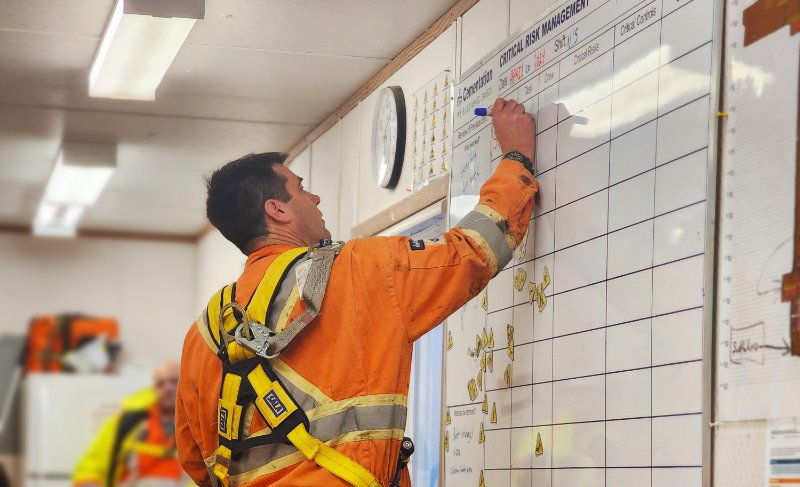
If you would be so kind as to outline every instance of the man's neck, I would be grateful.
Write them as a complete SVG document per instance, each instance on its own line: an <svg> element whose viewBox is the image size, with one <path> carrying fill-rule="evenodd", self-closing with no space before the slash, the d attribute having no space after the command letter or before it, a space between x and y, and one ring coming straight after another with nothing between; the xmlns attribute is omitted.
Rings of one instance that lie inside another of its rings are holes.
<svg viewBox="0 0 800 487"><path fill-rule="evenodd" d="M278 227L279 228L271 229L269 235L255 240L249 245L248 254L252 253L267 246L276 245L288 245L296 247L302 247L308 245L302 238L293 231Z"/></svg>

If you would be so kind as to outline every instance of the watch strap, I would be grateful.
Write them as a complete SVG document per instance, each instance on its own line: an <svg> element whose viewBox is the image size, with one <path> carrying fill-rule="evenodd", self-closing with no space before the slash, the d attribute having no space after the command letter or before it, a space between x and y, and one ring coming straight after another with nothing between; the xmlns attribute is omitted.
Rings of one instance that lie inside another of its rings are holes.
<svg viewBox="0 0 800 487"><path fill-rule="evenodd" d="M508 159L516 161L520 163L535 177L536 175L535 169L531 160L525 155L518 151L511 151L503 155L503 159Z"/></svg>

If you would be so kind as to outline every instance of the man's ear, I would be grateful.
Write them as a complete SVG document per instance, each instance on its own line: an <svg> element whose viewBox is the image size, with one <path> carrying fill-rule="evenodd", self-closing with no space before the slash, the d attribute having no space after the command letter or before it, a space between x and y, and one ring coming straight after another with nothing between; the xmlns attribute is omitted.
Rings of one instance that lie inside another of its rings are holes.
<svg viewBox="0 0 800 487"><path fill-rule="evenodd" d="M274 199L267 199L264 204L264 210L268 220L271 220L281 224L285 224L290 222L291 218L283 203Z"/></svg>

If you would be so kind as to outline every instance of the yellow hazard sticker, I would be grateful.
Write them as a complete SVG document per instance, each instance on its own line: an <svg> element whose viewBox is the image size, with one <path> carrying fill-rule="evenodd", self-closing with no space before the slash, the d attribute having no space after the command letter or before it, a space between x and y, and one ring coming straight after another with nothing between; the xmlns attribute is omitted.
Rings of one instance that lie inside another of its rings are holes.
<svg viewBox="0 0 800 487"><path fill-rule="evenodd" d="M524 269L518 267L515 271L513 282L514 287L517 291L521 291L524 287L525 281L527 278L527 274Z"/></svg>
<svg viewBox="0 0 800 487"><path fill-rule="evenodd" d="M537 304L540 314L544 310L547 304L547 298L544 292L545 291L542 291L540 287L537 287L538 295L537 300Z"/></svg>
<svg viewBox="0 0 800 487"><path fill-rule="evenodd" d="M468 392L470 400L474 401L477 397L478 393L478 391L476 383L474 379L470 379L467 385Z"/></svg>
<svg viewBox="0 0 800 487"><path fill-rule="evenodd" d="M542 442L541 435L538 431L537 433L537 437L535 447L535 456L538 457L543 455L544 453L543 443Z"/></svg>
<svg viewBox="0 0 800 487"><path fill-rule="evenodd" d="M544 290L549 286L551 281L549 271L546 265L544 268L542 284L542 290Z"/></svg>

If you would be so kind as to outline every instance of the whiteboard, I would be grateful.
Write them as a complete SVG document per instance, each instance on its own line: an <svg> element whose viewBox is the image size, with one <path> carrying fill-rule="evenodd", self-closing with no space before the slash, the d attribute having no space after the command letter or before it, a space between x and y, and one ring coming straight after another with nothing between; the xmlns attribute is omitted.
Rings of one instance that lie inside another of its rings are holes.
<svg viewBox="0 0 800 487"><path fill-rule="evenodd" d="M714 89L718 62L717 21L720 5L711 0L576 0L559 5L501 45L459 79L455 87L450 221L456 221L477 201L479 189L502 157L488 118L473 117L473 108L490 106L498 95L522 102L537 119L537 178L541 187L527 237L507 267L492 280L486 290L448 319L445 340L444 478L447 486L701 486L708 473L709 351L708 333L713 240L716 103Z"/></svg>

